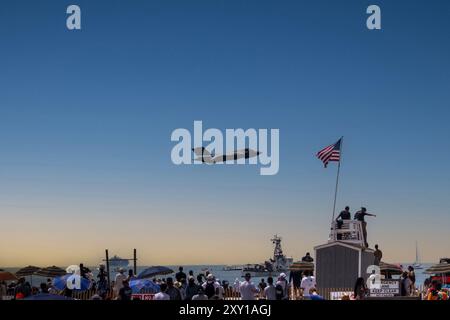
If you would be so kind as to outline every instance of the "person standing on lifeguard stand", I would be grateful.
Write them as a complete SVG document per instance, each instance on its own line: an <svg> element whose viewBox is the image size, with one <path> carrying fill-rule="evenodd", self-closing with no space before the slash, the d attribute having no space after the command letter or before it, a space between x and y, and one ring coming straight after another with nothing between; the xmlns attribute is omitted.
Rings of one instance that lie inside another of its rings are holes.
<svg viewBox="0 0 450 320"><path fill-rule="evenodd" d="M365 247L369 247L367 240L367 224L365 221L365 216L371 216L376 217L376 215L368 213L366 208L362 206L361 210L356 212L354 217L354 221L355 220L362 222L362 228Z"/></svg>

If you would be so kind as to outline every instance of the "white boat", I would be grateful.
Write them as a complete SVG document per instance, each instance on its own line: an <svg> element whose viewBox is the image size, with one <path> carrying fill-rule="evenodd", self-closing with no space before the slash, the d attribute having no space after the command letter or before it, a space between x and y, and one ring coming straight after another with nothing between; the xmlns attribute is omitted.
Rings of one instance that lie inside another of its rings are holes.
<svg viewBox="0 0 450 320"><path fill-rule="evenodd" d="M239 271L243 269L243 267L242 266L232 265L228 265L223 267L223 271Z"/></svg>
<svg viewBox="0 0 450 320"><path fill-rule="evenodd" d="M416 243L416 257L415 261L413 265L414 269L423 269L423 267L421 263L420 264L418 249L417 240Z"/></svg>
<svg viewBox="0 0 450 320"><path fill-rule="evenodd" d="M274 245L275 245L273 258L266 261L262 264L253 264L255 265L248 264L243 267L242 271L242 275L249 273L253 277L276 276L283 272L288 272L289 268L293 263L293 258L285 256L282 249L281 244L281 238L276 235L271 240Z"/></svg>

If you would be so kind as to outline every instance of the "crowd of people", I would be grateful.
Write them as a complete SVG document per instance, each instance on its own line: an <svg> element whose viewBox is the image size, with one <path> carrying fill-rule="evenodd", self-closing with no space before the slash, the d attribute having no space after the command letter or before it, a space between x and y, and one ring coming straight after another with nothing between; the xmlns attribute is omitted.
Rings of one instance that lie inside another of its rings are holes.
<svg viewBox="0 0 450 320"><path fill-rule="evenodd" d="M261 278L259 283L255 284L250 273L246 273L242 280L236 279L232 285L226 280L221 281L209 271L195 275L192 270L186 274L180 266L174 277L160 278L154 278L153 283L159 288L154 293L153 300L177 300L181 301L198 300L223 300L229 296L239 297L243 300L281 300L298 299L321 300L325 299L318 293L315 276L309 271L302 272L298 278L292 271L289 280L285 273L281 273L276 277ZM91 271L80 264L80 276L91 281L90 290L96 293L91 296L91 300L128 300L139 299L134 297L130 282L137 278L132 269L125 273L125 269L120 269L109 287L106 269L101 265L95 281ZM11 296L15 299L23 299L40 293L47 294L61 294L55 287L52 279L48 278L46 282L41 283L39 287L33 287L25 278L21 278L16 282L12 282L8 285L5 281L0 282L0 296ZM449 300L448 290L442 286L439 281L429 278L425 280L422 295L423 300ZM417 285L414 267L410 266L400 276L400 295L404 297L419 296ZM370 276L368 281L361 277L356 280L352 295L343 295L342 300L364 300L369 296ZM71 297L73 292L66 287L62 294ZM381 260L382 252L374 254L376 260ZM313 261L308 253L302 260L307 261Z"/></svg>
<svg viewBox="0 0 450 320"><path fill-rule="evenodd" d="M408 266L407 271L404 271L401 276L401 296L410 296L415 295L417 290L416 283L416 276L414 268L412 266Z"/></svg>
<svg viewBox="0 0 450 320"><path fill-rule="evenodd" d="M200 274L195 277L193 271L189 271L188 275L185 274L181 266L178 273L175 276L175 281L171 277L164 279L153 279L154 282L160 286L160 291L154 297L155 300L224 300L227 292L238 292L242 300L254 300L258 299L273 300L288 300L291 285L288 281L285 273L281 273L275 280L273 277L264 278L256 285L253 281L250 273L245 274L243 281L236 279L234 284L230 285L227 281L221 281L208 271L204 274ZM313 275L306 272L302 280L300 288L301 292L305 298L318 299L324 299L317 293L315 279Z"/></svg>
<svg viewBox="0 0 450 320"><path fill-rule="evenodd" d="M450 300L449 295L449 289L445 288L443 288L441 282L440 282L436 280L427 279L424 284L424 288L423 297L424 300Z"/></svg>
<svg viewBox="0 0 450 320"><path fill-rule="evenodd" d="M153 281L161 289L153 297L154 300L224 300L227 292L239 293L242 300L254 300L258 299L273 300L288 300L290 297L290 289L293 284L288 281L286 273L282 273L275 279L272 277L264 278L256 285L253 281L250 273L245 274L243 281L237 279L231 286L228 281L221 281L208 271L195 276L192 270L185 274L182 267L179 267L179 271L175 274L175 278L169 277L160 279L154 278ZM124 270L119 270L113 283L114 299L121 300L132 300L132 294L129 284L133 277L132 270L130 270L128 275L125 275ZM323 298L317 292L315 279L311 272L305 272L298 288L302 296L306 299L322 300Z"/></svg>
<svg viewBox="0 0 450 320"><path fill-rule="evenodd" d="M422 300L449 300L449 291L447 288L443 288L441 282L436 280L432 280L432 277L428 278L424 281L422 292L421 293L416 284L416 274L413 266L408 266L407 270L403 271L400 277L400 297L420 297L421 295ZM369 295L369 289L366 280L361 277L356 281L352 298L356 300L365 300ZM369 277L369 285L370 283L371 277Z"/></svg>
<svg viewBox="0 0 450 320"><path fill-rule="evenodd" d="M58 292L53 285L52 279L47 279L47 282L43 282L37 287L31 285L29 281L22 277L16 282L12 282L8 284L4 281L0 281L0 300L4 296L10 296L15 298L13 299L23 299L28 297L34 295L41 293L50 294L57 294Z"/></svg>

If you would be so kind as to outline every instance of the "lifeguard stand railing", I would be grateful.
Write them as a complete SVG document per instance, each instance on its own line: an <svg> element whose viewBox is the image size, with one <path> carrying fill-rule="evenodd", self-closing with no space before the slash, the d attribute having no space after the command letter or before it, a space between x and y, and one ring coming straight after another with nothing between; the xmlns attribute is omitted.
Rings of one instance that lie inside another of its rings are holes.
<svg viewBox="0 0 450 320"><path fill-rule="evenodd" d="M342 220L344 221L340 224L334 220L331 227L330 237L329 238L329 242L339 241L364 247L364 241L362 227L362 222L355 220Z"/></svg>

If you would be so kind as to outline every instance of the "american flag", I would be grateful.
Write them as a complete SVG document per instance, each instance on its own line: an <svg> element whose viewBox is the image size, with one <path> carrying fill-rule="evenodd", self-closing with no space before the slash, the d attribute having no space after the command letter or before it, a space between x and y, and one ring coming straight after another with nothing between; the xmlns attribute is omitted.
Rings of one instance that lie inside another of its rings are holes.
<svg viewBox="0 0 450 320"><path fill-rule="evenodd" d="M341 143L342 138L335 143L326 147L317 153L317 157L324 163L325 168L326 168L329 162L332 161L338 162L340 161L340 157Z"/></svg>

